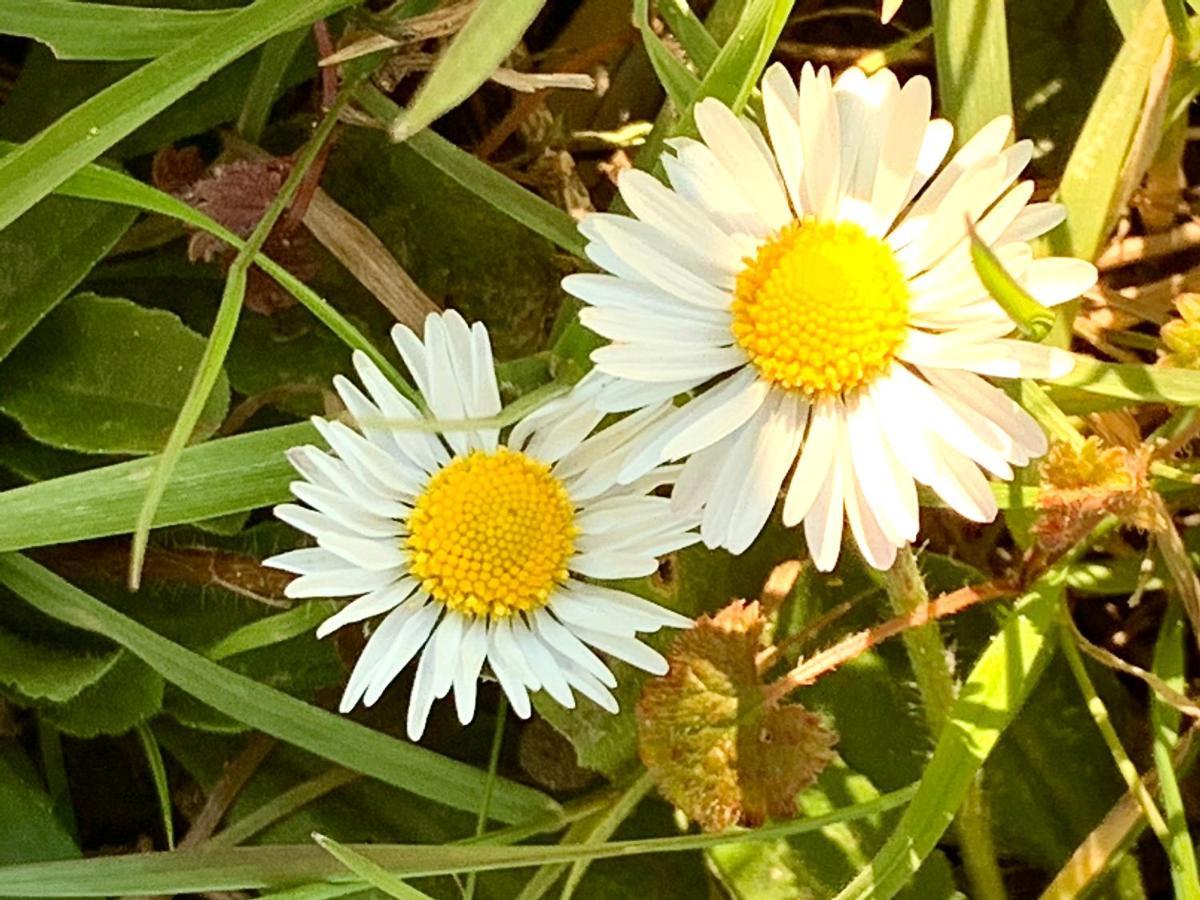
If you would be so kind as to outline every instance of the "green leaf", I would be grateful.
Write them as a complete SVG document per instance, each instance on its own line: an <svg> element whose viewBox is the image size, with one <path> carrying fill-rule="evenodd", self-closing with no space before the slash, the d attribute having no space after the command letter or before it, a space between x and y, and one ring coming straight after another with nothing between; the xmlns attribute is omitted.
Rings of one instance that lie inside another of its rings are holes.
<svg viewBox="0 0 1200 900"><path fill-rule="evenodd" d="M82 293L60 304L0 366L4 389L0 397L0 409L20 422L26 432L40 441L72 450L97 453L152 453L162 448L204 348L204 341L170 313L142 308L126 300ZM228 405L229 389L223 374L199 417L191 439L202 440L218 429Z"/></svg>
<svg viewBox="0 0 1200 900"><path fill-rule="evenodd" d="M479 0L469 18L437 60L434 68L423 81L409 106L388 124L388 135L393 142L402 142L423 130L443 114L467 98L489 78L517 44L544 4L546 0Z"/></svg>
<svg viewBox="0 0 1200 900"><path fill-rule="evenodd" d="M707 97L716 97L736 112L741 112L765 68L777 41L791 13L793 3L782 0L750 0L745 6L736 26L702 79L693 99L693 104ZM679 130L684 131L692 129L690 108Z"/></svg>
<svg viewBox="0 0 1200 900"><path fill-rule="evenodd" d="M938 94L943 115L954 124L957 144L963 143L997 116L1012 115L1013 107L1010 84L1008 39L1004 4L978 0L969 3L958 0L933 0L932 7Z"/></svg>
<svg viewBox="0 0 1200 900"><path fill-rule="evenodd" d="M54 814L53 802L42 785L31 763L13 740L0 741L0 833L5 837L0 843L0 863L12 863L79 858L80 852L73 839ZM51 892L46 896L54 896L57 892Z"/></svg>
<svg viewBox="0 0 1200 900"><path fill-rule="evenodd" d="M115 665L93 684L86 687L76 696L62 705L41 707L43 716L62 732L81 738L123 734L157 714L162 707L164 686L162 677L131 653L122 651L117 654Z"/></svg>
<svg viewBox="0 0 1200 900"><path fill-rule="evenodd" d="M1009 316L1024 335L1036 341L1045 336L1054 324L1054 313L1027 293L978 235L973 225L968 221L967 228L971 244L970 249L973 266L981 281L993 298Z"/></svg>
<svg viewBox="0 0 1200 900"><path fill-rule="evenodd" d="M0 33L32 38L46 44L59 59L132 60L152 58L168 52L184 41L192 39L205 30L228 21L232 13L224 10L205 11L108 5L99 3L79 3L72 0L1 0L0 5Z"/></svg>
<svg viewBox="0 0 1200 900"><path fill-rule="evenodd" d="M314 427L305 422L217 440L184 449L154 521L157 526L185 523L284 501L290 497L287 486L295 474L283 454L289 447L321 441ZM0 550L16 549L132 532L142 500L145 485L155 465L154 457L86 471L0 493Z"/></svg>
<svg viewBox="0 0 1200 900"><path fill-rule="evenodd" d="M976 774L1040 677L1047 655L1047 635L1052 632L1054 619L1065 583L1065 570L1060 567L1050 571L1018 605L1004 628L989 645L964 682L913 799L895 830L871 862L837 896L838 900L855 898L889 900L906 884L946 831Z"/></svg>
<svg viewBox="0 0 1200 900"><path fill-rule="evenodd" d="M31 864L0 868L0 896L31 898L62 895L93 896L155 893L178 894L283 886L317 880L345 881L345 870L321 848L307 846L276 845L260 847L205 849L105 857L79 861ZM621 859L636 855L669 852L687 852L730 843L764 841L816 831L844 822L875 816L908 802L914 790L907 788L821 816L797 820L760 829L654 839L617 841L592 845L527 846L463 845L359 845L352 848L397 876L405 878L452 873L524 867L586 859Z"/></svg>
<svg viewBox="0 0 1200 900"><path fill-rule="evenodd" d="M336 611L338 605L331 601L315 600L300 604L290 610L249 623L228 634L210 648L205 655L210 659L216 661L282 642L314 630L321 621Z"/></svg>
<svg viewBox="0 0 1200 900"><path fill-rule="evenodd" d="M54 197L40 202L9 227L0 232L0 359L4 358L55 305L74 288L111 248L136 217L133 211L85 201Z"/></svg>
<svg viewBox="0 0 1200 900"><path fill-rule="evenodd" d="M36 640L5 628L0 631L0 683L13 690L30 701L43 701L50 704L66 703L100 680L115 667L123 651L116 647L104 652L89 651L47 640Z"/></svg>
<svg viewBox="0 0 1200 900"><path fill-rule="evenodd" d="M426 900L429 896L411 887L372 860L353 850L340 844L332 839L315 832L312 836L314 841L353 873L391 897L401 900Z"/></svg>
<svg viewBox="0 0 1200 900"><path fill-rule="evenodd" d="M710 849L706 854L725 888L735 900L793 900L798 897L829 897L867 863L886 837L885 824L894 824L894 818L879 816L844 823L816 832L770 843L727 844ZM880 793L868 779L839 762L824 770L815 785L800 795L799 802L803 816L818 816L836 808L877 798ZM906 900L949 900L960 896L954 886L953 872L945 856L935 850L900 896Z"/></svg>
<svg viewBox="0 0 1200 900"><path fill-rule="evenodd" d="M219 24L204 31L71 110L26 143L0 159L0 229L8 226L22 213L59 186L67 177L98 157L132 131L234 60L276 35L300 27L351 4L348 0L257 0Z"/></svg>
<svg viewBox="0 0 1200 900"><path fill-rule="evenodd" d="M1082 130L1072 150L1059 187L1058 197L1067 206L1068 220L1049 235L1054 252L1090 259L1095 256L1111 228L1133 185L1123 183L1123 175L1147 97L1170 38L1167 20L1161 3L1149 2L1144 4L1136 27L1120 50L1095 98Z"/></svg>
<svg viewBox="0 0 1200 900"><path fill-rule="evenodd" d="M222 667L165 638L103 604L37 564L15 554L0 556L0 580L39 610L66 623L110 638L134 653L167 679L208 705L251 726L356 771L455 808L473 810L486 779L484 773L416 746L394 739L303 702ZM538 791L498 778L494 788L492 811L497 819L507 822L558 811L558 804Z"/></svg>

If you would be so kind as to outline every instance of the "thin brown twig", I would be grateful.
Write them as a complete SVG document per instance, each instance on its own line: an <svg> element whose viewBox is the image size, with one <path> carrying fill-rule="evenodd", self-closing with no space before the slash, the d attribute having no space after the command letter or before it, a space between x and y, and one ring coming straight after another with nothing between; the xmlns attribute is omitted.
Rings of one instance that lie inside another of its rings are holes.
<svg viewBox="0 0 1200 900"><path fill-rule="evenodd" d="M1144 682L1164 702L1183 714L1195 718L1200 718L1200 707L1185 695L1176 690L1155 674L1125 660L1108 650L1093 643L1084 636L1071 616L1065 616L1064 621L1075 643L1083 653L1108 667L1132 676Z"/></svg>
<svg viewBox="0 0 1200 900"><path fill-rule="evenodd" d="M880 643L905 631L957 613L977 603L1001 597L1013 596L1019 592L1016 585L1001 580L963 588L941 596L907 614L895 617L873 628L858 632L800 662L790 671L766 688L767 703L775 703L796 688L811 684L818 678L849 662Z"/></svg>
<svg viewBox="0 0 1200 900"><path fill-rule="evenodd" d="M245 785L276 744L275 739L257 732L251 738L242 753L229 763L211 791L203 808L193 821L187 833L177 846L179 850L195 847L205 842L213 833Z"/></svg>

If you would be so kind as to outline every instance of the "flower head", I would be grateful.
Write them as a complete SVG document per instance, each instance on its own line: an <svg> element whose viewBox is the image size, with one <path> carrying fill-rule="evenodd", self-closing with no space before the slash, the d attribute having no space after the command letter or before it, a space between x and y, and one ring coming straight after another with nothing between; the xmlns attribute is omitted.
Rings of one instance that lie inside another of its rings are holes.
<svg viewBox="0 0 1200 900"><path fill-rule="evenodd" d="M767 134L711 97L697 105L694 118L702 140L677 139L662 160L670 187L641 171L624 171L618 185L632 217L594 214L581 223L589 257L609 274L572 274L564 288L587 303L581 321L611 343L592 354L597 369L612 378L597 400L608 411L637 409L689 391L694 397L644 430L617 477L632 480L656 465L688 457L672 499L681 515L701 510L704 543L743 552L761 531L786 481L783 524L803 524L811 555L822 571L836 565L845 519L869 563L885 569L918 529L917 481L929 486L957 511L975 522L992 520L998 507L982 469L1002 479L1046 450L1046 438L1031 417L983 377L1055 377L1073 367L1070 353L1012 338L1014 324L981 283L970 260L967 220L1035 299L1049 305L1075 297L1096 281L1093 265L1067 258L1034 259L1029 242L1064 220L1061 205L1031 202L1033 183L1016 180L1032 155L1027 140L1005 148L1012 122L1002 117L980 131L943 165L953 134L948 122L930 118L930 85L920 76L901 86L892 72L850 69L833 82L827 69L803 68L799 85L777 64L761 82Z"/></svg>
<svg viewBox="0 0 1200 900"><path fill-rule="evenodd" d="M382 616L350 676L340 707L346 713L361 701L371 706L408 663L419 656L406 727L413 740L422 735L432 703L453 691L460 722L473 718L477 681L486 661L519 715L530 715L529 692L544 689L558 702L573 708L576 690L613 712L615 678L594 649L659 675L667 670L665 659L635 636L664 626L689 627L691 620L630 594L584 580L640 577L656 571L658 556L693 544L697 519L674 515L667 500L649 493L674 478L674 470L654 468L630 484L614 486L611 471L642 424L661 418L666 408L649 408L593 435L602 417L592 397L607 381L592 374L568 396L549 402L515 425L505 440L485 421L501 410L488 333L452 312L427 318L424 342L402 325L393 330L394 341L434 416L447 423L440 435L427 429L418 410L397 391L368 357L356 352L353 362L366 392L339 375L334 384L358 430L337 421L313 420L332 452L312 446L293 448L288 457L302 477L291 490L302 503L277 506L278 517L314 537L318 546L275 555L265 563L299 575L287 587L288 597L356 597L317 629L320 637L346 625Z"/></svg>

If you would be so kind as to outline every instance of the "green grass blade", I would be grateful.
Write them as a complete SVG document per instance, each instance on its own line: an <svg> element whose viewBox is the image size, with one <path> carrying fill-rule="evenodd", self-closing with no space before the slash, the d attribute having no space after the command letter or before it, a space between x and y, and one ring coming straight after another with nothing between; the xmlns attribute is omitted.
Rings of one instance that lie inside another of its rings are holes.
<svg viewBox="0 0 1200 900"><path fill-rule="evenodd" d="M237 122L237 133L250 143L259 144L282 80L296 53L307 35L307 29L298 29L276 36L262 47L257 66Z"/></svg>
<svg viewBox="0 0 1200 900"><path fill-rule="evenodd" d="M345 87L297 158L291 172L231 264L228 273L212 331L184 402L148 484L134 532L129 571L129 582L132 589L138 588L151 529L157 509L180 454L191 438L202 413L222 372L244 303L250 266L263 247L274 226L295 197L300 185L330 136L341 111L350 100L354 89L351 85Z"/></svg>
<svg viewBox="0 0 1200 900"><path fill-rule="evenodd" d="M210 660L217 661L242 653L279 643L313 630L324 619L337 610L337 603L325 600L315 600L300 604L285 612L255 620L231 632L208 649L205 654Z"/></svg>
<svg viewBox="0 0 1200 900"><path fill-rule="evenodd" d="M634 0L634 23L641 35L644 48L659 81L666 92L670 101L676 108L685 109L690 105L700 83L698 78L670 51L652 27L649 18L649 0Z"/></svg>
<svg viewBox="0 0 1200 900"><path fill-rule="evenodd" d="M163 822L164 831L169 849L175 849L175 839L171 797L162 753L156 738L146 722L140 722L135 729L148 763Z"/></svg>
<svg viewBox="0 0 1200 900"><path fill-rule="evenodd" d="M1098 395L1134 402L1155 402L1195 406L1200 405L1200 372L1183 369L1176 369L1129 363L1106 363L1090 357L1075 355L1076 364L1071 373L1056 379L1050 379L1046 382L1058 386L1076 388Z"/></svg>
<svg viewBox="0 0 1200 900"><path fill-rule="evenodd" d="M1054 617L1065 585L1065 568L1059 567L1046 574L1016 608L999 635L988 646L965 681L920 782L917 793L893 832L870 864L838 894L837 900L888 900L906 885L945 832L980 768L1038 680L1053 642L1046 639L1053 634Z"/></svg>
<svg viewBox="0 0 1200 900"><path fill-rule="evenodd" d="M113 203L167 216L218 237L238 250L245 242L214 220L178 199L121 173L98 165L90 164L73 174L56 189L55 193L67 196ZM367 354L399 389L412 399L419 400L411 387L391 362L346 319L324 299L280 265L259 252L253 262L290 293L318 319L346 344ZM0 142L0 152L10 152L16 145Z"/></svg>
<svg viewBox="0 0 1200 900"><path fill-rule="evenodd" d="M956 143L961 144L998 115L1011 115L1013 110L1006 24L1005 4L991 0L932 0L934 39L938 90L942 115L955 124Z"/></svg>
<svg viewBox="0 0 1200 900"><path fill-rule="evenodd" d="M277 845L102 857L86 860L16 865L0 868L0 897L107 896L133 894L180 894L268 888L322 880L350 881L343 867L318 847ZM588 859L614 859L664 852L687 852L728 843L776 840L783 837L817 831L842 822L871 817L905 804L916 789L912 786L820 816L800 819L756 829L652 839L620 841L594 845L534 846L450 845L355 845L351 848L398 877L406 878L526 867Z"/></svg>
<svg viewBox="0 0 1200 900"><path fill-rule="evenodd" d="M700 82L694 101L710 96L719 99L736 112L740 112L748 100L769 60L770 56L791 12L793 4L784 0L751 0L746 5L736 26ZM693 127L689 110L680 130L689 130Z"/></svg>
<svg viewBox="0 0 1200 900"><path fill-rule="evenodd" d="M1027 293L978 235L973 224L968 220L967 228L971 244L970 250L973 266L981 281L993 298L1009 316L1023 335L1035 341L1039 340L1049 332L1054 323L1054 313Z"/></svg>
<svg viewBox="0 0 1200 900"><path fill-rule="evenodd" d="M1160 796L1165 813L1168 832L1166 847L1171 866L1171 876L1176 897L1200 896L1200 872L1197 865L1196 850L1189 831L1186 809L1171 754L1178 741L1180 713L1152 692L1151 699L1150 723L1153 742L1152 754L1159 779ZM1185 665L1186 623L1178 602L1172 602L1163 619L1155 646L1153 671L1173 689L1182 692L1186 689Z"/></svg>
<svg viewBox="0 0 1200 900"><path fill-rule="evenodd" d="M423 130L443 114L466 99L487 80L517 44L544 4L546 0L479 0L466 23L457 33L421 85L411 103L388 124L388 134L393 141L400 142Z"/></svg>
<svg viewBox="0 0 1200 900"><path fill-rule="evenodd" d="M716 60L721 48L708 29L691 8L687 0L661 0L656 5L657 11L700 72L706 72ZM638 17L635 21L639 29L643 29L642 20ZM635 10L635 17L639 14Z"/></svg>
<svg viewBox="0 0 1200 900"><path fill-rule="evenodd" d="M111 61L150 59L166 53L214 26L226 23L234 12L225 10L192 10L109 5L98 3L80 3L73 0L0 0L0 33L30 38L47 45L59 60L106 60Z"/></svg>
<svg viewBox="0 0 1200 900"><path fill-rule="evenodd" d="M295 29L351 5L352 0L260 0L244 8L80 104L16 150L0 158L0 228L6 227L28 208L55 189L74 172L101 156L105 151L229 63L278 34Z"/></svg>
<svg viewBox="0 0 1200 900"><path fill-rule="evenodd" d="M348 768L428 799L458 809L474 811L487 775L471 766L448 759L419 746L395 739L309 704L222 667L169 640L93 598L41 566L17 554L0 555L0 581L40 611L63 622L102 635L128 649L172 683L204 703L245 724ZM493 813L498 820L510 823L542 813L559 811L558 803L538 791L504 779L497 779L493 797Z"/></svg>
<svg viewBox="0 0 1200 900"><path fill-rule="evenodd" d="M473 193L489 202L497 209L563 249L583 259L585 243L570 215L517 184L485 163L430 130L426 130L413 135L406 145L435 167ZM369 84L359 88L357 99L367 111L381 121L390 121L400 113L400 107Z"/></svg>
<svg viewBox="0 0 1200 900"><path fill-rule="evenodd" d="M210 441L184 450L153 521L156 526L179 524L256 508L290 499L287 485L295 475L283 451L305 443L322 443L316 429L306 422ZM27 485L0 493L0 551L12 550L132 532L147 482L156 464L153 456Z"/></svg>
<svg viewBox="0 0 1200 900"><path fill-rule="evenodd" d="M372 860L324 835L313 833L312 837L318 845L364 881L388 895L399 900L428 900L428 895L411 887Z"/></svg>
<svg viewBox="0 0 1200 900"><path fill-rule="evenodd" d="M1137 24L1116 57L1097 95L1069 158L1059 187L1058 196L1068 209L1068 220L1049 235L1054 252L1091 259L1097 254L1123 203L1123 173L1142 114L1145 99L1155 71L1169 39L1169 27L1161 2L1148 2L1143 5Z"/></svg>

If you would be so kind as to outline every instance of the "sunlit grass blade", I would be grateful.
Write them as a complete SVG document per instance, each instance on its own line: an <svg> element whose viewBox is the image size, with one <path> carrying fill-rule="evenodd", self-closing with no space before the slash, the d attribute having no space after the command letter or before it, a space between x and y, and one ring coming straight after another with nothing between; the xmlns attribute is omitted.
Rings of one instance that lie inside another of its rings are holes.
<svg viewBox="0 0 1200 900"><path fill-rule="evenodd" d="M105 151L229 63L278 34L295 29L352 4L350 0L258 0L110 86L79 105L0 160L0 229L7 226L38 200L47 195L78 169L101 156Z"/></svg>
<svg viewBox="0 0 1200 900"><path fill-rule="evenodd" d="M997 116L1013 114L1005 4L983 0L933 0L932 5L937 84L942 114L955 125L956 141L960 144Z"/></svg>
<svg viewBox="0 0 1200 900"><path fill-rule="evenodd" d="M582 258L585 243L570 215L517 184L485 163L430 130L426 129L409 138L406 145L432 165L473 193L485 200L497 209L567 251ZM370 84L359 87L357 100L371 115L383 122L390 121L400 113L400 107Z"/></svg>
<svg viewBox="0 0 1200 900"><path fill-rule="evenodd" d="M297 158L286 180L231 263L213 327L188 393L146 488L145 496L135 525L129 569L129 584L133 590L139 586L149 535L157 509L180 454L192 435L202 412L221 374L244 303L250 267L276 224L296 195L300 186L331 134L341 110L351 100L353 85L347 85L343 90Z"/></svg>
<svg viewBox="0 0 1200 900"><path fill-rule="evenodd" d="M432 124L438 117L464 100L486 81L517 44L546 0L479 0L467 21L451 41L419 88L411 103L387 125L388 135L395 142L403 141Z"/></svg>
<svg viewBox="0 0 1200 900"><path fill-rule="evenodd" d="M1161 367L1132 363L1109 363L1076 354L1074 369L1067 375L1048 380L1049 384L1080 389L1095 394L1132 402L1155 402L1195 406L1200 405L1200 372L1185 369Z"/></svg>
<svg viewBox="0 0 1200 900"><path fill-rule="evenodd" d="M677 109L686 109L690 104L699 86L699 79L669 50L650 24L648 8L650 0L634 0L634 22L642 38L644 48L660 84L665 90L670 101Z"/></svg>
<svg viewBox="0 0 1200 900"><path fill-rule="evenodd" d="M184 450L155 517L155 526L178 524L248 510L289 499L288 483L295 475L283 452L304 443L321 443L315 427L302 423L211 441ZM11 550L132 532L148 480L156 464L153 456L39 482L0 493L0 550Z"/></svg>
<svg viewBox="0 0 1200 900"><path fill-rule="evenodd" d="M1169 64L1169 27L1161 2L1141 4L1141 15L1113 63L1093 104L1069 158L1058 191L1058 196L1068 209L1067 221L1049 236L1055 252L1091 259L1097 254L1127 198L1125 187L1132 191L1132 180L1123 176L1148 94L1156 79L1162 81L1164 63Z"/></svg>
<svg viewBox="0 0 1200 900"><path fill-rule="evenodd" d="M918 792L890 836L871 863L838 894L838 900L887 900L904 887L947 829L981 766L1036 684L1051 649L1054 618L1065 584L1065 568L1059 567L1046 574L1016 608L1001 632L988 646L961 687L947 723L919 783Z"/></svg>
<svg viewBox="0 0 1200 900"><path fill-rule="evenodd" d="M1178 743L1180 715L1176 709L1156 695L1152 695L1150 717L1153 742L1152 754L1159 781L1161 801L1165 812L1168 835L1166 847L1171 864L1171 875L1177 897L1200 896L1200 879L1195 848L1188 825L1187 813L1171 753ZM1171 603L1164 616L1155 646L1153 671L1173 689L1181 692L1186 688L1185 667L1186 626L1179 604Z"/></svg>
<svg viewBox="0 0 1200 900"><path fill-rule="evenodd" d="M114 170L92 164L84 167L64 181L54 192L62 195L117 204L167 216L219 238L238 250L245 242L208 216L176 198ZM344 316L335 309L323 298L279 264L259 252L254 258L254 263L292 295L348 346L366 353L401 391L416 400L416 394L392 363ZM0 154L13 152L16 145L0 141Z"/></svg>
<svg viewBox="0 0 1200 900"><path fill-rule="evenodd" d="M31 38L48 46L57 58L64 60L134 60L155 58L174 49L181 43L194 38L208 29L227 22L233 13L226 10L194 10L111 5L98 3L80 3L69 0L0 0L0 33Z"/></svg>
<svg viewBox="0 0 1200 900"><path fill-rule="evenodd" d="M1054 314L1026 292L979 236L969 219L967 223L972 263L981 281L993 298L1009 316L1023 335L1035 341L1039 340L1047 334L1054 323Z"/></svg>
<svg viewBox="0 0 1200 900"><path fill-rule="evenodd" d="M311 705L227 669L171 641L109 607L34 562L16 554L0 555L0 581L43 613L71 625L100 634L129 650L186 693L236 720L348 768L376 778L401 789L454 808L473 811L486 781L485 773L409 743L388 736ZM497 778L493 796L493 814L499 820L510 823L542 813L559 811L558 804L537 790Z"/></svg>
<svg viewBox="0 0 1200 900"><path fill-rule="evenodd" d="M324 835L313 832L313 840L348 869L364 881L391 897L401 900L428 900L428 895L411 887L372 860Z"/></svg>
<svg viewBox="0 0 1200 900"><path fill-rule="evenodd" d="M319 847L278 845L100 857L87 860L15 865L0 868L0 897L106 896L136 894L180 894L249 889L263 889L306 882L351 880L342 866ZM401 878L537 866L552 863L624 858L645 854L694 851L721 844L748 841L772 841L783 837L820 830L839 823L875 816L903 805L913 796L914 785L823 815L747 830L584 845L548 846L497 846L484 844L418 845L352 845L352 849Z"/></svg>

